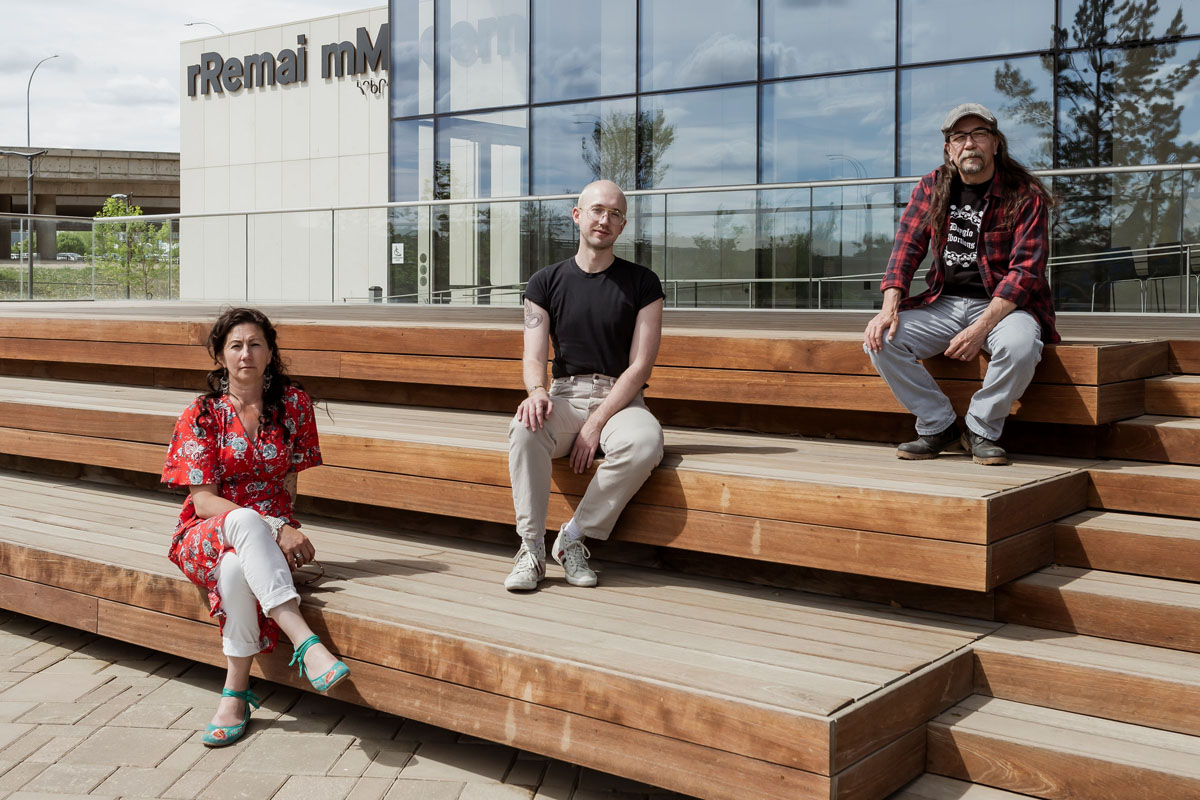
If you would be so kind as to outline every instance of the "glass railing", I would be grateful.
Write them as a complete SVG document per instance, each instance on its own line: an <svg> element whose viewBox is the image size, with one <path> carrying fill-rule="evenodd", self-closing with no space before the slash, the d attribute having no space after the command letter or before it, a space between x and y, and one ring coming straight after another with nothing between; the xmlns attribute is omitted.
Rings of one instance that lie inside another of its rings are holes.
<svg viewBox="0 0 1200 800"><path fill-rule="evenodd" d="M97 265L96 297L184 297L190 299L309 302L381 302L469 305L517 305L524 283L536 269L574 254L577 230L571 218L574 194L481 200L446 200L325 208L99 219L93 224L96 237L116 224L133 226L115 241L136 244L127 269L107 232ZM898 220L916 177L629 191L629 221L616 249L619 255L650 267L663 279L668 307L748 309L872 309L880 304L879 279L887 264ZM1052 170L1039 172L1058 200L1051 213L1049 277L1060 311L1195 312L1199 292L1193 272L1193 245L1200 247L1200 187L1195 186L1199 164L1093 170Z"/></svg>
<svg viewBox="0 0 1200 800"><path fill-rule="evenodd" d="M10 243L9 261L0 263L0 300L179 299L178 219L160 219L149 221L133 218L112 221L73 217L34 215L0 215L0 242L7 238Z"/></svg>

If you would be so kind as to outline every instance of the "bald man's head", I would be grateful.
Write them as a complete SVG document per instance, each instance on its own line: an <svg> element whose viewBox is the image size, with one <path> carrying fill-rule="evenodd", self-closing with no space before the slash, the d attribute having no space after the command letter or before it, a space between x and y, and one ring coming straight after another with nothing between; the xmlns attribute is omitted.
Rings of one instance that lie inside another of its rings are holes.
<svg viewBox="0 0 1200 800"><path fill-rule="evenodd" d="M585 209L592 205L600 205L619 210L623 213L627 211L627 203L624 193L617 184L609 180L598 180L586 185L578 198L577 207L581 209Z"/></svg>

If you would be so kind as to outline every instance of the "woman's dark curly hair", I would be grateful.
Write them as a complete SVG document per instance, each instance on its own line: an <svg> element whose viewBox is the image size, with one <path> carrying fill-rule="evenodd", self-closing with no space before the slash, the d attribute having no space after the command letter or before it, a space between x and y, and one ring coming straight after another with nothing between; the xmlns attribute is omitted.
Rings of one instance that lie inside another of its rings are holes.
<svg viewBox="0 0 1200 800"><path fill-rule="evenodd" d="M259 419L260 426L272 424L282 419L284 414L283 399L287 387L294 386L301 388L287 373L277 345L277 331L265 314L255 308L237 307L225 310L215 322L207 337L206 349L217 366L205 375L210 391L204 394L206 414L212 402L223 396L221 381L229 377L225 367L221 366L217 358L221 354L230 331L238 325L249 323L257 326L262 332L271 352L271 359L264 373L264 380L269 377L269 384L264 388L262 414ZM283 426L284 441L290 438L290 432Z"/></svg>

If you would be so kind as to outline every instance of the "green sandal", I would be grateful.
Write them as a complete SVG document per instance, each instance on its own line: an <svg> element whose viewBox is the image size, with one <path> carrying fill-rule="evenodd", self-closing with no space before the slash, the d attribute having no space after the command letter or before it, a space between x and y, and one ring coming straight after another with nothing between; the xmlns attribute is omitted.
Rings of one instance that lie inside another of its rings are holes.
<svg viewBox="0 0 1200 800"><path fill-rule="evenodd" d="M232 726L224 726L208 725L206 730L202 737L202 743L209 747L219 747L232 744L240 739L244 735L251 713L251 706L256 709L261 706L261 699L248 689L240 691L224 688L221 697L231 697L243 700L245 704L245 712L243 720L240 724Z"/></svg>
<svg viewBox="0 0 1200 800"><path fill-rule="evenodd" d="M303 660L308 649L314 645L321 643L318 636L312 635L295 647L294 654L289 666L298 664L300 677L307 677L315 690L323 694L349 675L350 671L347 665L339 659L322 675L315 677L309 676Z"/></svg>

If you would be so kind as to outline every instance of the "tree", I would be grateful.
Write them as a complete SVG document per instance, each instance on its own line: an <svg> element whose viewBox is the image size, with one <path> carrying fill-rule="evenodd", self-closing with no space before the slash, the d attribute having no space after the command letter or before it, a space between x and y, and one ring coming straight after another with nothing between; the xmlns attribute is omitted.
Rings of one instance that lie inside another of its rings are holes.
<svg viewBox="0 0 1200 800"><path fill-rule="evenodd" d="M91 237L84 233L76 231L61 231L57 233L57 251L61 253L76 253L82 255L86 255L90 254L92 248Z"/></svg>
<svg viewBox="0 0 1200 800"><path fill-rule="evenodd" d="M161 225L151 222L133 221L129 222L97 223L94 228L94 257L100 277L125 286L125 298L132 298L136 286L138 297L153 298L156 292L165 297L171 291L165 284L177 252L178 243L172 240L170 221L164 221ZM125 198L109 197L96 215L101 218L142 216L143 212L141 206L130 206Z"/></svg>
<svg viewBox="0 0 1200 800"><path fill-rule="evenodd" d="M595 122L590 137L581 138L582 158L592 174L592 180L608 179L625 188L651 188L660 184L670 165L663 157L675 140L675 125L667 123L664 110L655 111L641 111L636 113L610 112Z"/></svg>

